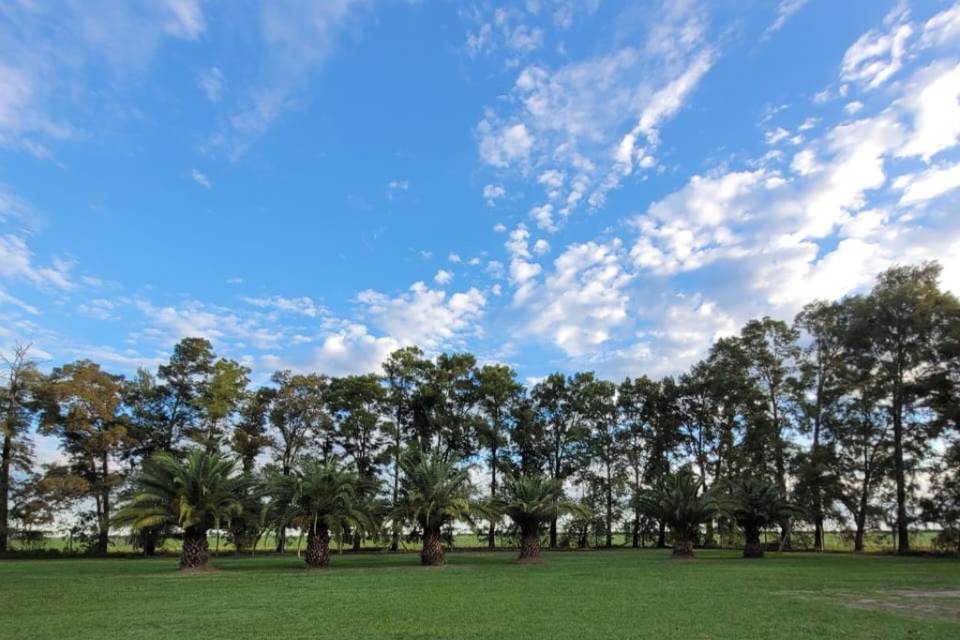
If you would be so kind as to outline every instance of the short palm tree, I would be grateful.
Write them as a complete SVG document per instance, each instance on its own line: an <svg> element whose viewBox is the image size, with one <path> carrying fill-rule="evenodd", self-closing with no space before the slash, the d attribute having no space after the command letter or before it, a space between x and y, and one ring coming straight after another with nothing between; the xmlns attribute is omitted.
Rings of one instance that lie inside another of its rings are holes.
<svg viewBox="0 0 960 640"><path fill-rule="evenodd" d="M642 494L638 501L643 512L655 519L664 523L669 527L673 540L672 558L681 559L694 558L693 544L701 524L709 521L724 512L724 505L717 492L712 490L701 492L701 482L698 476L688 470L683 470L675 474L668 475L657 487Z"/></svg>
<svg viewBox="0 0 960 640"><path fill-rule="evenodd" d="M758 477L746 477L730 484L730 503L729 514L744 533L745 539L743 558L761 558L764 554L764 548L760 540L761 530L794 515L795 508L781 496L779 488L771 482Z"/></svg>
<svg viewBox="0 0 960 640"><path fill-rule="evenodd" d="M588 516L590 511L585 505L566 500L561 481L536 476L520 476L509 480L504 484L502 496L494 501L492 505L494 512L508 516L519 529L521 539L519 561L523 563L532 563L541 562L541 536L543 524L563 515Z"/></svg>
<svg viewBox="0 0 960 640"><path fill-rule="evenodd" d="M245 480L234 474L234 463L225 457L200 450L193 450L182 461L168 453L156 454L144 463L141 475L136 479L134 494L130 500L118 513L114 521L118 524L128 525L136 531L146 528L173 524L183 530L183 542L180 563L180 570L205 569L209 558L207 531L229 522L232 516L242 511L240 498Z"/></svg>
<svg viewBox="0 0 960 640"><path fill-rule="evenodd" d="M437 454L408 457L403 464L404 477L402 497L392 517L396 520L408 519L416 522L422 530L421 564L429 566L444 565L445 557L441 537L443 527L460 520L471 521L474 514L484 513L484 509L472 500L474 492L467 469L455 467L454 463Z"/></svg>
<svg viewBox="0 0 960 640"><path fill-rule="evenodd" d="M348 531L370 531L373 527L368 501L364 497L364 485L357 473L345 469L335 462L306 461L296 474L274 476L270 483L280 523L298 522L307 533L307 546L305 561L308 568L324 568L329 566L331 532L338 540L342 540Z"/></svg>

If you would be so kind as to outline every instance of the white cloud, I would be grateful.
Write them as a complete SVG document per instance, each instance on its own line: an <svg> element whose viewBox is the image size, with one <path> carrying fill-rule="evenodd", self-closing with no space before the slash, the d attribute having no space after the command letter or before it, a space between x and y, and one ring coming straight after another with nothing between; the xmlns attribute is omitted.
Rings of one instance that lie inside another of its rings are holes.
<svg viewBox="0 0 960 640"><path fill-rule="evenodd" d="M955 46L960 39L960 3L956 3L951 7L928 19L922 28L921 45L925 47L940 46Z"/></svg>
<svg viewBox="0 0 960 640"><path fill-rule="evenodd" d="M899 5L884 19L885 33L875 29L863 34L846 52L842 62L841 77L844 81L860 83L868 89L877 88L888 80L902 68L907 49L907 41L914 34L914 29L907 21L909 14L906 9Z"/></svg>
<svg viewBox="0 0 960 640"><path fill-rule="evenodd" d="M903 176L904 180L899 180L894 184L895 188L900 188L903 192L899 202L902 205L910 205L931 200L960 187L960 162L949 166L937 166L915 175Z"/></svg>
<svg viewBox="0 0 960 640"><path fill-rule="evenodd" d="M191 174L192 179L198 184L202 186L207 189L212 188L212 184L208 177L203 173L196 169L192 169Z"/></svg>
<svg viewBox="0 0 960 640"><path fill-rule="evenodd" d="M206 30L200 0L164 0L159 2L135 3L50 3L22 2L6 3L0 27L0 45L4 53L0 66L0 145L30 153L41 158L52 158L51 143L80 136L87 120L102 121L107 109L112 119L124 97L123 90L129 77L145 70L163 43L169 39L195 40ZM61 115L69 110L72 116L69 121Z"/></svg>
<svg viewBox="0 0 960 640"><path fill-rule="evenodd" d="M859 112L864 106L862 102L858 101L851 101L844 106L844 111L848 114L853 115Z"/></svg>
<svg viewBox="0 0 960 640"><path fill-rule="evenodd" d="M434 282L439 285L446 285L450 283L454 278L454 273L448 270L440 269L434 276Z"/></svg>
<svg viewBox="0 0 960 640"><path fill-rule="evenodd" d="M223 152L228 158L238 159L252 143L269 130L289 110L301 102L306 85L316 72L323 67L336 50L346 32L358 34L357 25L370 4L369 0L340 0L329 2L310 2L302 0L294 2L269 2L259 5L259 32L265 52L260 56L260 70L250 85L237 92L239 99L205 145L207 150Z"/></svg>
<svg viewBox="0 0 960 640"><path fill-rule="evenodd" d="M530 216L535 220L538 228L551 232L557 231L557 227L553 219L553 205L548 203L534 207L530 212Z"/></svg>
<svg viewBox="0 0 960 640"><path fill-rule="evenodd" d="M372 290L363 291L356 298L364 307L364 311L379 328L402 344L415 344L429 350L435 350L454 343L468 335L476 335L480 330L478 322L483 315L486 299L480 291L474 288L448 296L444 291L431 289L422 282L416 282L404 294L394 297Z"/></svg>
<svg viewBox="0 0 960 640"><path fill-rule="evenodd" d="M206 96L212 102L218 102L222 99L226 84L226 78L218 67L214 66L198 74L197 83Z"/></svg>
<svg viewBox="0 0 960 640"><path fill-rule="evenodd" d="M621 243L617 238L607 243L590 242L571 245L554 261L552 270L546 276L542 284L520 301L530 316L524 328L525 335L546 337L568 356L581 357L596 350L612 338L613 332L627 320L627 306L630 298L625 289L632 276L623 270L623 262L620 257Z"/></svg>
<svg viewBox="0 0 960 640"><path fill-rule="evenodd" d="M70 291L76 287L70 275L72 264L60 259L54 259L50 266L39 266L34 263L33 255L24 238L11 234L0 236L0 278L25 281L42 289L54 289L62 291Z"/></svg>
<svg viewBox="0 0 960 640"><path fill-rule="evenodd" d="M493 166L500 168L504 168L527 159L534 144L534 139L524 123L516 123L497 130L488 120L484 120L478 126L477 130L480 137L480 155L483 160Z"/></svg>
<svg viewBox="0 0 960 640"><path fill-rule="evenodd" d="M777 10L777 14L773 22L767 28L764 33L765 38L769 37L782 28L791 17L807 4L808 0L780 0Z"/></svg>
<svg viewBox="0 0 960 640"><path fill-rule="evenodd" d="M243 297L243 301L249 304L262 309L269 309L315 318L325 314L326 310L321 306L317 305L312 298L306 296L291 298L276 295L267 297Z"/></svg>
<svg viewBox="0 0 960 640"><path fill-rule="evenodd" d="M921 156L926 162L940 152L956 145L960 139L960 64L951 64L935 63L920 72L911 80L903 101L913 118L913 131L898 155L905 156Z"/></svg>
<svg viewBox="0 0 960 640"><path fill-rule="evenodd" d="M448 260L453 263L457 264L462 262L461 256L456 253L452 252L448 254Z"/></svg>
<svg viewBox="0 0 960 640"><path fill-rule="evenodd" d="M349 322L321 337L321 344L310 352L310 356L304 361L298 361L274 355L266 355L260 358L260 363L266 370L272 370L289 368L297 371L310 372L322 371L330 375L338 376L354 374L363 374L381 371L381 365L389 354L403 345L393 337L371 335L367 327L359 323Z"/></svg>
<svg viewBox="0 0 960 640"><path fill-rule="evenodd" d="M492 207L495 206L497 200L502 199L506 194L506 190L500 185L488 184L483 187L483 197L486 201L487 205Z"/></svg>
<svg viewBox="0 0 960 640"><path fill-rule="evenodd" d="M533 249L534 253L539 256L546 254L550 251L550 246L549 242L544 239L538 239L535 243Z"/></svg>
<svg viewBox="0 0 960 640"><path fill-rule="evenodd" d="M496 168L517 170L522 178L536 180L545 190L552 211L541 205L534 213L541 227L549 229L556 225L555 215L563 218L585 203L594 208L602 206L608 193L637 168L648 169L656 165L654 150L659 146L662 126L679 112L714 62L714 50L705 43L704 7L688 2L666 4L652 20L641 42L554 68L535 63L521 69L513 88L498 110L488 109L476 129L481 160Z"/></svg>

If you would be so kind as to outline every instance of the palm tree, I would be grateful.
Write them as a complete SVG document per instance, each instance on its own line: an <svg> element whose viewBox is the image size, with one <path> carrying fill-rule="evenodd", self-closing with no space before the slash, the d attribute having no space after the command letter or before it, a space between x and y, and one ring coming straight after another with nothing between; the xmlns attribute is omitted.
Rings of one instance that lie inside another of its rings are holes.
<svg viewBox="0 0 960 640"><path fill-rule="evenodd" d="M308 568L324 568L329 566L331 533L340 541L352 530L369 531L373 528L368 502L364 497L364 485L357 473L344 469L335 461L325 462L313 460L304 463L297 473L285 476L278 474L272 478L271 491L277 504L280 523L299 522L302 529L306 528L308 540L305 561Z"/></svg>
<svg viewBox="0 0 960 640"><path fill-rule="evenodd" d="M779 488L773 483L763 479L754 477L745 477L730 485L731 502L729 514L744 533L745 539L743 558L761 558L764 554L764 548L760 540L761 530L773 524L779 523L794 515L795 508L781 497Z"/></svg>
<svg viewBox="0 0 960 640"><path fill-rule="evenodd" d="M403 463L404 479L401 499L392 517L396 520L409 519L415 521L422 530L423 542L421 553L421 564L429 566L444 565L445 557L441 539L442 528L459 520L471 520L473 515L485 511L480 505L472 501L473 489L467 469L459 468L438 453L425 456L409 456Z"/></svg>
<svg viewBox="0 0 960 640"><path fill-rule="evenodd" d="M493 501L492 508L495 513L507 515L519 529L521 540L519 560L522 563L534 563L541 562L541 536L543 524L563 515L588 516L591 511L584 505L566 500L561 481L535 476L520 476L509 480L503 486L503 496Z"/></svg>
<svg viewBox="0 0 960 640"><path fill-rule="evenodd" d="M222 522L229 523L232 516L242 511L240 496L245 480L234 474L234 462L222 456L200 450L192 450L182 462L169 453L156 454L144 463L141 475L136 479L134 495L114 519L117 524L128 525L137 532L145 528L173 524L183 529L183 542L180 563L180 570L205 569L209 558L207 531L211 528L219 528Z"/></svg>
<svg viewBox="0 0 960 640"><path fill-rule="evenodd" d="M675 474L668 475L657 487L642 494L639 499L642 510L648 515L666 524L670 529L673 539L672 557L676 559L689 559L694 557L693 544L701 524L711 520L724 511L724 505L715 490L700 492L701 482L698 476L689 470L683 470Z"/></svg>

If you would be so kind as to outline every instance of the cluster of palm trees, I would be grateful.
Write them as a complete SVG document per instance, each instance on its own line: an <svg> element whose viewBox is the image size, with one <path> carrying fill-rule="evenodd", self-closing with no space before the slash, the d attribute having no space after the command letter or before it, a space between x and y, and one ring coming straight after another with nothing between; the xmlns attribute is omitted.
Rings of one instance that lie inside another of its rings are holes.
<svg viewBox="0 0 960 640"><path fill-rule="evenodd" d="M376 498L378 487L338 461L305 460L293 474L271 473L260 479L238 472L232 459L197 448L181 459L163 452L148 459L136 480L133 494L112 521L133 530L176 527L182 531L181 570L201 570L207 567L209 555L208 531L227 528L234 532L249 528L258 532L254 541L267 530L299 529L308 539L304 559L307 567L320 569L329 566L331 542L382 537L387 526L395 530L408 524L416 529L422 543L420 556L422 565L435 566L445 564L443 532L457 523L474 523L478 519L494 521L507 516L513 523L519 542L519 563L542 563L541 544L545 524L563 516L589 517L589 508L567 499L561 482L537 474L508 477L498 497L477 500L468 469L436 453L411 454L403 462L404 479L400 501L391 506ZM742 529L746 542L744 557L762 557L761 530L792 516L792 507L781 499L775 484L749 478L738 483L704 490L701 479L689 470L681 470L639 497L641 510L667 525L674 539L673 557L692 558L694 544L702 525L724 517Z"/></svg>

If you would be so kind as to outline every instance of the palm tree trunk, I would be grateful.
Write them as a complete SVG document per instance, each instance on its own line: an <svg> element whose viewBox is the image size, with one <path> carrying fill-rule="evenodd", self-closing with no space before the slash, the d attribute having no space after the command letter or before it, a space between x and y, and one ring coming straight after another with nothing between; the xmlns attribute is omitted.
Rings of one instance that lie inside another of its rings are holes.
<svg viewBox="0 0 960 640"><path fill-rule="evenodd" d="M542 562L540 538L538 525L522 527L520 552L519 559L519 563L530 564Z"/></svg>
<svg viewBox="0 0 960 640"><path fill-rule="evenodd" d="M189 527L184 531L182 552L179 566L181 570L194 570L206 568L209 557L209 549L206 530L195 527Z"/></svg>
<svg viewBox="0 0 960 640"><path fill-rule="evenodd" d="M694 546L692 540L683 540L677 539L674 543L672 549L672 559L690 559L694 558Z"/></svg>
<svg viewBox="0 0 960 640"><path fill-rule="evenodd" d="M445 558L439 530L433 529L424 529L423 545L421 553L421 564L427 566L439 566L445 564Z"/></svg>
<svg viewBox="0 0 960 640"><path fill-rule="evenodd" d="M764 545L761 543L759 530L752 530L748 531L745 531L745 546L743 552L743 558L762 558L764 555Z"/></svg>
<svg viewBox="0 0 960 640"><path fill-rule="evenodd" d="M329 567L330 553L329 543L330 539L329 532L326 526L318 525L311 528L308 534L308 542L305 557L305 561L308 568L317 569Z"/></svg>

